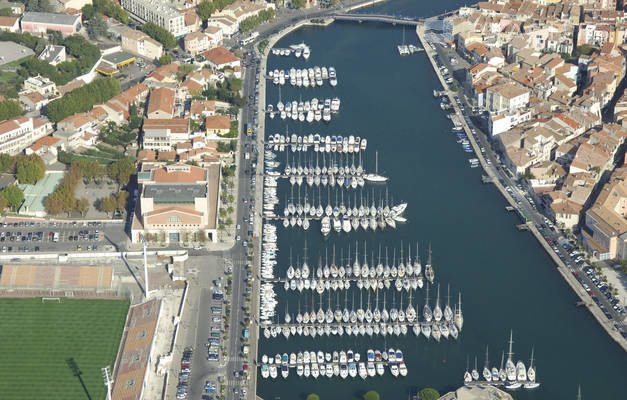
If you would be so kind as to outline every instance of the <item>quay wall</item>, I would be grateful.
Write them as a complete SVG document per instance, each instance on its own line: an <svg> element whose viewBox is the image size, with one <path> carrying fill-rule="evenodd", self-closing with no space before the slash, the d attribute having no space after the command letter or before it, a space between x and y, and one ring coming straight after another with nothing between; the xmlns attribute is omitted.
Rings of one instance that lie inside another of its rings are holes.
<svg viewBox="0 0 627 400"><path fill-rule="evenodd" d="M562 261L544 239L533 223L528 223L529 231L533 234L557 265L557 270L583 302L588 309L610 336L622 347L624 351L627 351L627 342L616 328L584 289ZM483 168L493 183L512 207L517 208L517 204L510 194L506 191L499 179L498 175L487 165L486 160L480 150L480 146L476 141L458 105L453 96L454 92L450 90L435 61L434 56L435 52L429 45L424 36L424 24L417 25L416 32L418 37L422 45L445 92L454 108L454 112L457 116L472 146L475 153L475 157L478 158Z"/></svg>

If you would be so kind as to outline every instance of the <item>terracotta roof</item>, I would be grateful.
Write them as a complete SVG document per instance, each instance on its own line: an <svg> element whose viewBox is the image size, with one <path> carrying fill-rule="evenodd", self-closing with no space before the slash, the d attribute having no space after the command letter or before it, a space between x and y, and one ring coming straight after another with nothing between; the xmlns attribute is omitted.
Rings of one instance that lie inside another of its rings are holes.
<svg viewBox="0 0 627 400"><path fill-rule="evenodd" d="M189 208L179 207L168 207L166 208L162 208L151 211L145 214L148 217L166 213L169 213L175 211L192 215L198 216L202 216L202 212L197 211Z"/></svg>
<svg viewBox="0 0 627 400"><path fill-rule="evenodd" d="M154 90L150 93L149 102L147 108L147 114L149 115L155 112L160 111L170 114L172 114L174 110L174 102L175 92L170 89L162 87Z"/></svg>
<svg viewBox="0 0 627 400"><path fill-rule="evenodd" d="M64 119L57 124L68 124L72 125L76 129L77 129L89 123L93 122L93 117L86 113L78 113L80 114L75 114Z"/></svg>
<svg viewBox="0 0 627 400"><path fill-rule="evenodd" d="M45 136L41 138L35 143L38 143L44 146L52 146L59 142L60 140L61 139L51 136Z"/></svg>
<svg viewBox="0 0 627 400"><path fill-rule="evenodd" d="M206 117L205 124L205 129L209 130L210 129L230 129L231 125L230 117L221 115L217 115L215 116L210 116Z"/></svg>
<svg viewBox="0 0 627 400"><path fill-rule="evenodd" d="M18 19L17 17L7 16L0 16L0 26L7 27L13 27L16 23Z"/></svg>
<svg viewBox="0 0 627 400"><path fill-rule="evenodd" d="M176 154L178 154L174 151L160 151L158 154L158 160L161 161L172 161L176 160Z"/></svg>
<svg viewBox="0 0 627 400"><path fill-rule="evenodd" d="M218 66L234 62L239 61L239 58L225 48L221 46L202 53L203 56L209 61Z"/></svg>
<svg viewBox="0 0 627 400"><path fill-rule="evenodd" d="M184 133L189 131L189 119L179 118L173 118L169 119L144 119L143 126L144 131L152 129L168 129L172 132L177 133Z"/></svg>
<svg viewBox="0 0 627 400"><path fill-rule="evenodd" d="M139 151L137 155L137 159L140 161L155 161L156 159L156 153L154 150L150 149L144 149Z"/></svg>
<svg viewBox="0 0 627 400"><path fill-rule="evenodd" d="M175 170L170 170L169 172L167 167L165 167L154 170L153 177L153 181L159 183L191 183L203 181L205 180L205 171L203 168L194 166L189 166L189 171Z"/></svg>

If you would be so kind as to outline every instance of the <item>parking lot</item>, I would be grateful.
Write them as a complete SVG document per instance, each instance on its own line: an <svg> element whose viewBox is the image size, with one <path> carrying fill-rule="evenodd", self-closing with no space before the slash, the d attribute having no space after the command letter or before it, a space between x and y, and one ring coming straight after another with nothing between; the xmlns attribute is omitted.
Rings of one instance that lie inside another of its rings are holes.
<svg viewBox="0 0 627 400"><path fill-rule="evenodd" d="M118 230L123 229L121 224L104 224L100 222L66 222L62 223L52 222L23 222L3 222L0 234L0 248L3 253L35 252L52 250L57 251L61 249L68 251L95 251L106 250L102 247L109 244L105 239L105 235L103 231L105 227L112 229L116 226Z"/></svg>

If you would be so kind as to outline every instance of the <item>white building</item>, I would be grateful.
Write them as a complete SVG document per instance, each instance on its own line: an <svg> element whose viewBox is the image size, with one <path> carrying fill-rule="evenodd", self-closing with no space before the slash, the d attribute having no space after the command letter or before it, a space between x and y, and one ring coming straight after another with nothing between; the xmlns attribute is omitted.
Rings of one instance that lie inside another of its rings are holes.
<svg viewBox="0 0 627 400"><path fill-rule="evenodd" d="M5 153L11 155L19 154L37 140L47 135L51 126L40 120L23 116L21 117L13 118L0 123L0 153Z"/></svg>
<svg viewBox="0 0 627 400"><path fill-rule="evenodd" d="M489 121L489 127L491 135L495 136L502 133L507 131L519 124L528 121L531 117L531 113L528 111L524 112L517 112L509 114L499 114L491 115Z"/></svg>
<svg viewBox="0 0 627 400"><path fill-rule="evenodd" d="M505 111L513 111L519 108L524 107L528 104L530 95L529 91L521 86L512 82L500 84L491 87L486 90L486 106L490 111L498 113Z"/></svg>
<svg viewBox="0 0 627 400"><path fill-rule="evenodd" d="M121 0L121 4L123 8L131 13L134 18L142 22L152 22L167 30L177 37L183 36L188 32L184 20L184 15L170 4L166 2L158 0Z"/></svg>

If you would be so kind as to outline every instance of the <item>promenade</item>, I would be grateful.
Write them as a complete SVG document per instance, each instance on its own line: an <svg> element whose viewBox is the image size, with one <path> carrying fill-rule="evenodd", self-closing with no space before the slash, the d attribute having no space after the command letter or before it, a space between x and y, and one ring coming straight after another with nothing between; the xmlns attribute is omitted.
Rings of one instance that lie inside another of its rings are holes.
<svg viewBox="0 0 627 400"><path fill-rule="evenodd" d="M425 38L424 24L419 24L415 30L419 39L448 98L449 98L460 125L462 126L481 165L491 181L514 209L519 208L518 204L505 188L501 181L501 177L487 161L484 155L480 150L481 146L477 142L475 134L469 126L463 114L460 109L456 93L450 89L439 69L434 58L436 52ZM558 271L574 291L581 299L585 305L599 323L616 342L622 347L624 351L627 351L627 341L613 324L606 317L603 312L573 275L565 264L557 255L549 245L536 227L532 220L527 223L528 229L536 238L556 263Z"/></svg>

